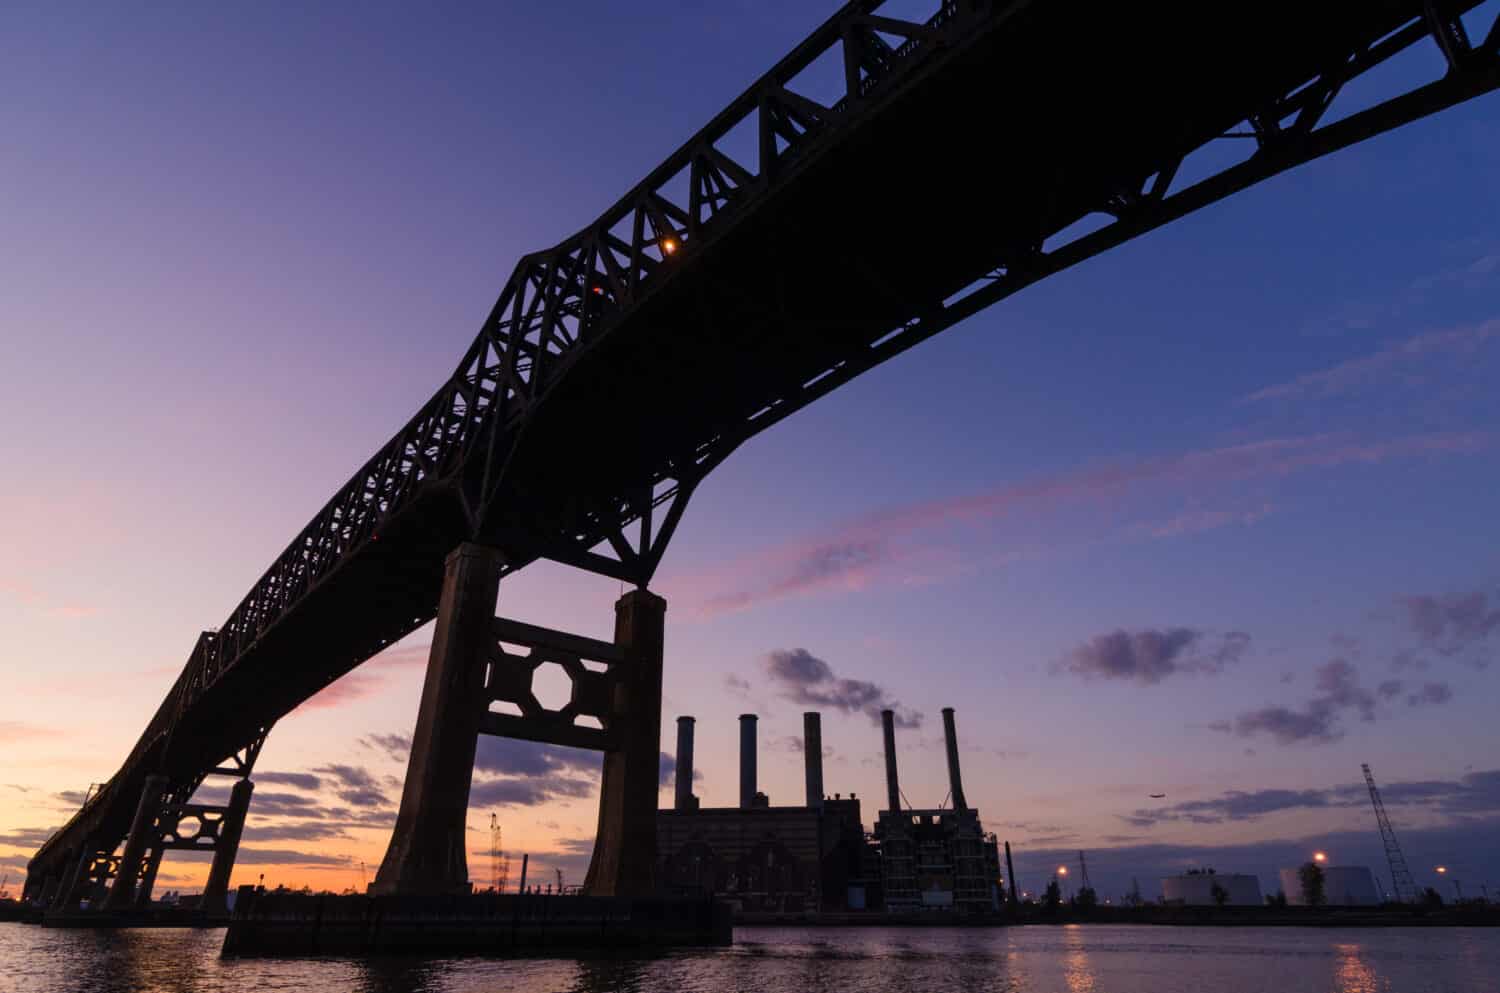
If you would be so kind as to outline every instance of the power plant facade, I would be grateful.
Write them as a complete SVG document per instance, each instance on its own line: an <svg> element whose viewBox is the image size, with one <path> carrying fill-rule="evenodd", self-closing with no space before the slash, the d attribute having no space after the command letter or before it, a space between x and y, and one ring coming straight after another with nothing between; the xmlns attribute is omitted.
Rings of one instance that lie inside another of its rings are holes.
<svg viewBox="0 0 1500 993"><path fill-rule="evenodd" d="M678 717L676 781L673 808L658 812L659 877L676 893L711 893L749 912L782 913L881 911L896 913L943 912L969 916L999 910L1001 875L997 840L983 832L978 812L967 805L962 788L952 708L943 710L952 807L915 809L903 806L896 765L894 713L882 712L888 808L878 812L873 833L865 833L859 797L824 793L821 723L818 713L805 713L802 744L805 767L804 804L775 807L758 787L757 715L740 716L739 804L735 807L703 808L692 793L694 718Z"/></svg>

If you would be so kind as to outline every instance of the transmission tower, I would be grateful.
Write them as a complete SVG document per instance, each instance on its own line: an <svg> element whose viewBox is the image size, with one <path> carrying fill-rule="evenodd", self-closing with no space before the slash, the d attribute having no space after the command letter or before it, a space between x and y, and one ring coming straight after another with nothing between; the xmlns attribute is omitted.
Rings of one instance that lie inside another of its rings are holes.
<svg viewBox="0 0 1500 993"><path fill-rule="evenodd" d="M1084 852L1080 849L1079 856L1081 875L1081 889L1091 889L1086 860Z"/></svg>
<svg viewBox="0 0 1500 993"><path fill-rule="evenodd" d="M503 892L504 881L502 877L503 873L502 830L496 814L492 812L490 820L490 852L492 884L496 892Z"/></svg>
<svg viewBox="0 0 1500 993"><path fill-rule="evenodd" d="M1368 764L1361 765L1368 788L1391 872L1394 893L1398 902L1415 903L1417 893L1416 886L1383 805L1380 794Z"/></svg>

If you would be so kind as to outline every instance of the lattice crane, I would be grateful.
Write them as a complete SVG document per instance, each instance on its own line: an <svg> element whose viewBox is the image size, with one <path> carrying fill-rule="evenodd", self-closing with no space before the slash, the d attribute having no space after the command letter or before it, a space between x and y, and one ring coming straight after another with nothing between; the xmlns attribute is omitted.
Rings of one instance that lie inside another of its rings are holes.
<svg viewBox="0 0 1500 993"><path fill-rule="evenodd" d="M1380 794L1368 764L1361 765L1374 809L1391 873L1395 897L1400 902L1407 903L1416 902L1417 889L1384 807Z"/></svg>

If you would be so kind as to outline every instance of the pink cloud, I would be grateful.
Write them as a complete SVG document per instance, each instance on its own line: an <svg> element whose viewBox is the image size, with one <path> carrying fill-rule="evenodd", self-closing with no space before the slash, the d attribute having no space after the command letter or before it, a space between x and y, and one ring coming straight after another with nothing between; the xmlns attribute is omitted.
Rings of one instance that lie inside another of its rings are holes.
<svg viewBox="0 0 1500 993"><path fill-rule="evenodd" d="M6 743L43 738L54 737L60 734L59 730L16 721L0 721L0 742Z"/></svg>
<svg viewBox="0 0 1500 993"><path fill-rule="evenodd" d="M1191 510L1162 521L1144 522L1131 528L1132 533L1137 536L1162 539L1198 533L1234 525L1247 526L1257 523L1270 515L1274 508L1268 503L1259 508L1247 511L1225 510Z"/></svg>
<svg viewBox="0 0 1500 993"><path fill-rule="evenodd" d="M48 616L67 618L81 618L91 616L99 612L99 608L75 603L52 603L44 593L29 583L17 580L0 580L0 594L8 597L31 609L39 611Z"/></svg>
<svg viewBox="0 0 1500 993"><path fill-rule="evenodd" d="M298 706L293 713L334 708L373 696L390 684L392 679L398 672L427 665L431 644L395 645L370 660L360 670L346 674Z"/></svg>
<svg viewBox="0 0 1500 993"><path fill-rule="evenodd" d="M1299 376L1289 381L1263 388L1244 397L1242 402L1249 403L1304 395L1329 396L1351 392L1389 378L1403 367L1440 355L1470 356L1490 342L1500 340L1500 320L1492 320L1475 326L1423 333L1390 345L1366 356L1348 360L1325 369Z"/></svg>
<svg viewBox="0 0 1500 993"><path fill-rule="evenodd" d="M1036 555L1078 541L1072 537L1049 537L1040 526L1046 519L1083 506L1100 506L1109 513L1092 515L1087 526L1104 529L1103 538L1166 539L1228 526L1255 524L1273 512L1269 502L1250 508L1199 508L1164 519L1134 520L1121 526L1109 520L1128 513L1124 498L1138 494L1173 498L1229 483L1280 479L1299 472L1351 465L1373 465L1396 459L1476 453L1487 449L1491 439L1483 433L1454 433L1365 441L1329 434L1282 438L1089 467L952 498L914 503L863 516L816 540L794 541L706 574L670 578L668 585L710 591L698 603L699 614L711 615L744 609L771 600L835 590L860 591L879 581L934 582L986 562L992 565L1018 556L1021 547ZM1014 547L997 554L982 549L978 530L1010 517L1029 525ZM1069 535L1083 533L1075 521L1066 530Z"/></svg>
<svg viewBox="0 0 1500 993"><path fill-rule="evenodd" d="M385 681L378 676L362 672L352 672L338 679L298 706L292 713L299 713L312 710L335 708L373 695L383 687Z"/></svg>

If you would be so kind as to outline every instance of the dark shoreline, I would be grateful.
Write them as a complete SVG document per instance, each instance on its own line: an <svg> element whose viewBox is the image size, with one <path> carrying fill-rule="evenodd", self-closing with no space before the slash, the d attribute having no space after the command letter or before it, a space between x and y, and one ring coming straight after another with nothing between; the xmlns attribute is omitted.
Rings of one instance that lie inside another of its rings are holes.
<svg viewBox="0 0 1500 993"><path fill-rule="evenodd" d="M1064 907L1051 912L1039 907L1023 908L1014 913L964 917L930 914L892 915L870 912L815 915L741 913L734 916L735 927L946 927L953 928L1089 924L1214 927L1297 927L1322 928L1421 927L1500 927L1500 904L1477 904L1455 907L1427 908L1395 905L1383 907L1355 908L1184 907L1096 908L1086 912Z"/></svg>

